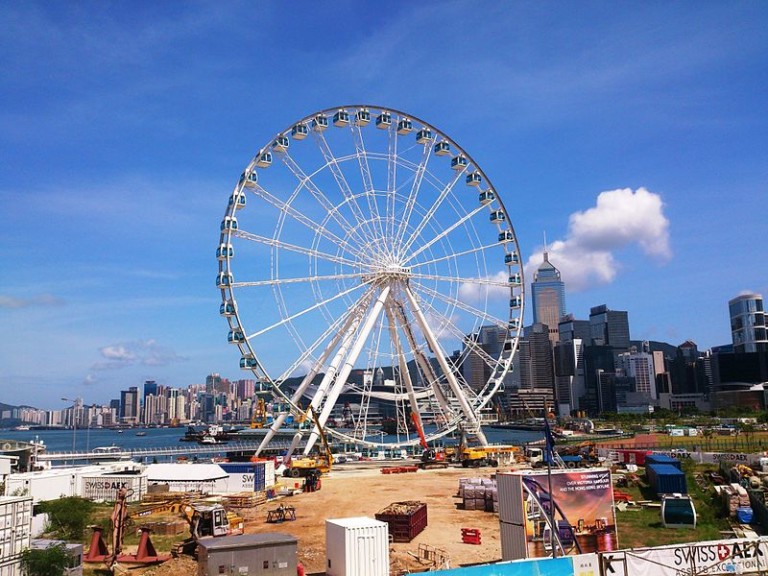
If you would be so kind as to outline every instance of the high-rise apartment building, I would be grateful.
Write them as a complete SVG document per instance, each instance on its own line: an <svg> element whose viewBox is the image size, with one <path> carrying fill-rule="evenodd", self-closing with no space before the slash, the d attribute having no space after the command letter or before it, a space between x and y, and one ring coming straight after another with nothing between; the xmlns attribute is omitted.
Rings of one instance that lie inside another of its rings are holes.
<svg viewBox="0 0 768 576"><path fill-rule="evenodd" d="M136 424L139 420L140 411L138 387L129 387L128 391L121 391L120 408L120 421L127 424Z"/></svg>
<svg viewBox="0 0 768 576"><path fill-rule="evenodd" d="M544 250L544 260L535 273L531 287L533 314L533 324L545 324L548 328L550 341L554 343L558 340L558 326L561 319L565 314L565 288L559 271L548 261L548 252Z"/></svg>
<svg viewBox="0 0 768 576"><path fill-rule="evenodd" d="M729 301L729 310L733 347L735 353L768 351L768 335L766 331L765 315L762 296L754 293L741 295Z"/></svg>

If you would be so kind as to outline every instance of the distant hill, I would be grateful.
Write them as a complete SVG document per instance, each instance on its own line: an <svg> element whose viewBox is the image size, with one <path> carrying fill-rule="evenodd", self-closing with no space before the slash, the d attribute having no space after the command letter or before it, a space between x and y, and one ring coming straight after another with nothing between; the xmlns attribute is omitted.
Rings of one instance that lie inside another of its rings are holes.
<svg viewBox="0 0 768 576"><path fill-rule="evenodd" d="M25 407L30 407L26 405L20 406L11 405L0 402L0 427L7 427L16 426L23 423L19 418L14 418L6 417L6 412L10 412L18 408Z"/></svg>

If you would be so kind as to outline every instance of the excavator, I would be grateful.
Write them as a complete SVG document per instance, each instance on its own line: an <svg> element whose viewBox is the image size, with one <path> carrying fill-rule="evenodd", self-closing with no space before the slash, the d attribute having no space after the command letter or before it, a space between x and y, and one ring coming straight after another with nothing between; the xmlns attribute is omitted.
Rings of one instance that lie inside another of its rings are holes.
<svg viewBox="0 0 768 576"><path fill-rule="evenodd" d="M175 543L171 550L172 556L177 557L183 554L195 556L198 543L202 538L217 537L244 533L244 523L243 518L229 512L220 504L198 504L192 503L184 507L183 514L189 525L190 537L183 541Z"/></svg>
<svg viewBox="0 0 768 576"><path fill-rule="evenodd" d="M449 463L446 458L445 453L429 447L424 434L423 430L418 417L411 411L411 419L419 437L419 443L423 450L421 457L421 461L418 466L422 469L435 468L444 468L448 467Z"/></svg>
<svg viewBox="0 0 768 576"><path fill-rule="evenodd" d="M323 428L320 424L318 416L313 406L310 405L308 410L313 420L316 427L323 446L323 454L316 456L304 456L295 458L291 458L290 462L283 472L283 476L294 478L310 478L315 480L322 474L326 474L331 471L333 464L333 457Z"/></svg>

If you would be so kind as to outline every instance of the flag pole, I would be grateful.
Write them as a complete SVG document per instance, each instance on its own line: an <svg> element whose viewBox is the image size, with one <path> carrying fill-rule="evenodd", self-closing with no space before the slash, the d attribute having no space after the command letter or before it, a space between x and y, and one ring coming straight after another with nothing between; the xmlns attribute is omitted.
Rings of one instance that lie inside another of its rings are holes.
<svg viewBox="0 0 768 576"><path fill-rule="evenodd" d="M557 558L557 549L556 542L559 542L559 538L556 538L555 533L557 526L555 522L555 513L554 496L552 490L552 474L551 476L552 461L554 457L554 438L551 431L547 417L545 415L545 452L547 459L547 472L549 499L550 533L550 545L552 549L553 558Z"/></svg>

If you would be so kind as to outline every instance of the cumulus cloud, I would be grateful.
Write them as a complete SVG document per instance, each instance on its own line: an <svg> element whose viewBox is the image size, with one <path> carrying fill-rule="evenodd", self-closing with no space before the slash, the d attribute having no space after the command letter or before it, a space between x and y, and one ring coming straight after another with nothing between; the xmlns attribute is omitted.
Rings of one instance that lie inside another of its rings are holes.
<svg viewBox="0 0 768 576"><path fill-rule="evenodd" d="M481 282L465 282L460 285L458 295L460 300L467 303L477 304L489 299L502 299L509 298L510 293L508 284L507 283L509 278L507 270L500 270L496 274L481 279Z"/></svg>
<svg viewBox="0 0 768 576"><path fill-rule="evenodd" d="M104 360L93 364L92 369L96 371L118 369L134 365L155 366L164 366L172 363L186 360L187 359L176 354L174 350L169 347L159 345L154 339L115 344L100 348L99 352Z"/></svg>
<svg viewBox="0 0 768 576"><path fill-rule="evenodd" d="M553 242L548 247L549 258L560 271L569 290L580 291L597 284L607 284L613 281L621 266L615 255L617 251L629 246L636 245L649 257L661 263L668 261L672 255L669 243L669 222L663 212L664 205L659 195L642 188L635 191L626 188L602 192L598 195L596 205L582 212L576 212L570 216L568 230L565 239ZM527 277L532 279L534 272L541 262L543 250L538 250L531 255L526 264Z"/></svg>
<svg viewBox="0 0 768 576"><path fill-rule="evenodd" d="M11 309L18 309L35 307L56 306L64 304L62 300L54 296L46 294L25 298L21 298L3 295L0 295L0 308Z"/></svg>

